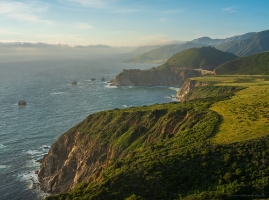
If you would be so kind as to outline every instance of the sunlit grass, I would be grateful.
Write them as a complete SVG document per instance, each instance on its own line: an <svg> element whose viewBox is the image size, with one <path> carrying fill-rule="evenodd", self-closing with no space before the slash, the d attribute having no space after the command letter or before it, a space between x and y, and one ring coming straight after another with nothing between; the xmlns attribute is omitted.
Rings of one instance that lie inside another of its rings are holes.
<svg viewBox="0 0 269 200"><path fill-rule="evenodd" d="M211 108L211 110L216 111L222 118L222 122L218 128L216 136L213 139L214 142L224 144L242 141L247 140L266 135L269 135L269 82L257 78L251 82L244 82L243 80L239 81L242 83L235 82L225 83L223 82L216 85L224 85L243 86L248 87L240 91L235 94L231 99L215 103Z"/></svg>

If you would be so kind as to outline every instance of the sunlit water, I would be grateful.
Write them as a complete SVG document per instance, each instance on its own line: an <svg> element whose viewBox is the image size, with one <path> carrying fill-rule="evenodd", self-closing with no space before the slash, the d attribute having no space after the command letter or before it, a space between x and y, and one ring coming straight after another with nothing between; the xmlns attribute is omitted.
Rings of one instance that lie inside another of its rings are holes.
<svg viewBox="0 0 269 200"><path fill-rule="evenodd" d="M84 58L77 59L73 58L63 59L36 59L31 61L8 58L4 59L0 57L0 200L31 200L43 198L44 194L38 190L33 188L33 183L37 182L35 172L39 167L39 163L35 161L41 158L48 150L48 149L60 135L81 121L90 114L103 110L133 106L148 105L156 103L162 103L174 101L167 96L176 94L175 88L168 88L156 87L152 88L136 87L111 87L106 82L102 82L100 78L104 77L107 81L115 77L118 73L124 69L130 69L137 68L144 69L152 67L157 65L133 64L121 63L121 59L114 57ZM18 107L17 102L24 99L27 103L27 107ZM74 80L79 84L72 86L70 83ZM91 81L90 78L96 78L96 81Z"/></svg>

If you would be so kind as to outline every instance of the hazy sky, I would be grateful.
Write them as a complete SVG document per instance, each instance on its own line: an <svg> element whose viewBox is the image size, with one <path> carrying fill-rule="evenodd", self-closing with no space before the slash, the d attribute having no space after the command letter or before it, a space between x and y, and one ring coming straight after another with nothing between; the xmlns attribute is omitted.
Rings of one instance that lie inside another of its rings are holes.
<svg viewBox="0 0 269 200"><path fill-rule="evenodd" d="M206 36L213 38L224 38L249 32L257 32L269 29L269 0L45 0L0 0L0 41L5 42L33 42L60 43L76 45L84 45L105 44L115 46L133 46L153 44L164 44L173 41L188 41L199 37Z"/></svg>

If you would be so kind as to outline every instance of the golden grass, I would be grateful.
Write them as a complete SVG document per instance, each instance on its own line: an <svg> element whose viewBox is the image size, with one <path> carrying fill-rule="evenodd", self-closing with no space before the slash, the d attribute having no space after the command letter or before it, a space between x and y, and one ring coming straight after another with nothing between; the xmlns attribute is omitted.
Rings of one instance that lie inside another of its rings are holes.
<svg viewBox="0 0 269 200"><path fill-rule="evenodd" d="M240 91L235 94L231 99L215 103L210 109L215 111L222 116L222 122L220 125L216 135L212 140L217 143L224 144L242 141L247 140L266 135L269 135L269 82L259 79L255 79L255 81L248 83L220 83L216 85L232 85L243 86L248 87Z"/></svg>
<svg viewBox="0 0 269 200"><path fill-rule="evenodd" d="M241 75L236 75L232 76L207 76L191 78L192 80L196 80L204 82L208 82L218 86L241 86L247 88L237 92L231 99L218 102L212 105L211 110L215 111L222 117L222 121L219 126L215 136L212 138L213 142L220 144L226 144L252 139L266 135L269 135L269 85L268 76L256 75L257 76Z"/></svg>

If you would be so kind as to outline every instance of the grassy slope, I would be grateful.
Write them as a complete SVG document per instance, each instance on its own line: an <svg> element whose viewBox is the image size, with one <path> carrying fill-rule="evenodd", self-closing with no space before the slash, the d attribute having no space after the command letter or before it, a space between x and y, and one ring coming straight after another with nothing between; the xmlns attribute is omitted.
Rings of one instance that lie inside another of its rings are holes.
<svg viewBox="0 0 269 200"><path fill-rule="evenodd" d="M259 74L262 75L269 75L269 52L263 52L265 53L260 53L249 56L236 59L225 63L216 68L215 71L217 75L223 75L236 74L255 75Z"/></svg>
<svg viewBox="0 0 269 200"><path fill-rule="evenodd" d="M102 144L109 144L118 150L119 157L110 161L108 167L104 169L100 177L94 182L82 183L70 192L46 198L49 199L178 199L248 199L269 197L269 133L265 131L269 129L269 106L268 99L269 93L267 77L259 76L210 76L193 78L210 84L197 89L195 100L182 103L174 103L101 112L90 116L76 128L94 138ZM202 90L214 94L211 98L204 98Z"/></svg>

